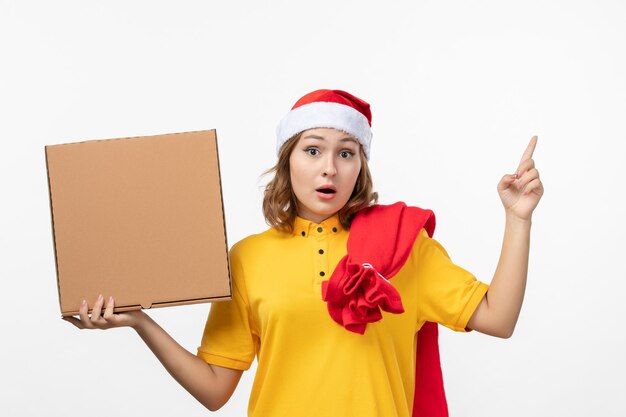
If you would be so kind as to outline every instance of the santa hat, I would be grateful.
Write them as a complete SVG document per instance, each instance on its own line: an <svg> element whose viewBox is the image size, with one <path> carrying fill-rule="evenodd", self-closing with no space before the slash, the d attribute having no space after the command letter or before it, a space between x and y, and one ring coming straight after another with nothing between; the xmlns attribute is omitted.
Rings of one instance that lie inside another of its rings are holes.
<svg viewBox="0 0 626 417"><path fill-rule="evenodd" d="M371 138L372 140L370 104L344 91L321 89L307 94L298 100L287 115L281 120L277 127L277 153L284 143L299 133L308 129L319 128L332 128L346 132L359 141L367 158L369 159Z"/></svg>

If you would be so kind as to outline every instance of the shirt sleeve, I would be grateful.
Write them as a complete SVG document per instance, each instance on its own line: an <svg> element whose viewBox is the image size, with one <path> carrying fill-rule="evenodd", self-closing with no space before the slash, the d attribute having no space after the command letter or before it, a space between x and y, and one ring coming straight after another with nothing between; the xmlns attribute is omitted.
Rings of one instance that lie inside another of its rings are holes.
<svg viewBox="0 0 626 417"><path fill-rule="evenodd" d="M417 303L418 309L418 323L420 327L426 321L435 322L456 331L470 331L467 324L472 315L489 288L487 284L480 282L469 272L453 263L445 249L435 240L429 237L423 228L419 235L412 256L417 256L416 262L418 273Z"/></svg>
<svg viewBox="0 0 626 417"><path fill-rule="evenodd" d="M230 254L232 283L232 300L214 302L211 307L197 355L208 363L233 369L246 370L250 368L258 349L258 334L253 330L249 305L247 300L241 265L234 247Z"/></svg>

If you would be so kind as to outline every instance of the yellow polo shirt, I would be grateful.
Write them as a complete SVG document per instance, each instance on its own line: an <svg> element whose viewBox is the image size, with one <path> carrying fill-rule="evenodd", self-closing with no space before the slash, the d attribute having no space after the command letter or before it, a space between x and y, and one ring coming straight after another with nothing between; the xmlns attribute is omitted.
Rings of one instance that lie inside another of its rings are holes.
<svg viewBox="0 0 626 417"><path fill-rule="evenodd" d="M272 229L246 238L234 245L230 253L233 288L233 301L213 303L197 355L208 363L240 370L248 370L256 355L258 364L248 408L248 416L276 417L281 416L316 417L357 416L411 417L414 389L416 334L425 321L433 321L457 331L464 331L470 317L488 289L487 285L476 280L472 274L452 263L444 248L422 229L404 266L390 281L400 293L405 312L401 314L383 313L383 319L375 323L369 323L363 335L348 331L332 320L321 294L321 283L329 278L338 262L346 253L348 235L335 216L317 224L297 217L293 233L289 234Z"/></svg>

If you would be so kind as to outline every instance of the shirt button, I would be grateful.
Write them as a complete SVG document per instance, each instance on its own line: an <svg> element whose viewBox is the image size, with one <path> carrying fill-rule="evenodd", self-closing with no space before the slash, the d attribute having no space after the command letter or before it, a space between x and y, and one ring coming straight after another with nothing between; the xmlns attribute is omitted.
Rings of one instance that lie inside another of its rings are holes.
<svg viewBox="0 0 626 417"><path fill-rule="evenodd" d="M319 254L324 254L324 250L323 249L319 249L318 253L319 251Z"/></svg>
<svg viewBox="0 0 626 417"><path fill-rule="evenodd" d="M337 232L338 229L335 227L333 227L332 230L333 232Z"/></svg>
<svg viewBox="0 0 626 417"><path fill-rule="evenodd" d="M318 227L317 230L320 234L323 230L322 227Z"/></svg>
<svg viewBox="0 0 626 417"><path fill-rule="evenodd" d="M323 277L324 275L325 277L325 272L322 271L318 274Z"/></svg>
<svg viewBox="0 0 626 417"><path fill-rule="evenodd" d="M305 231L302 231L301 234L303 236L305 236Z"/></svg>

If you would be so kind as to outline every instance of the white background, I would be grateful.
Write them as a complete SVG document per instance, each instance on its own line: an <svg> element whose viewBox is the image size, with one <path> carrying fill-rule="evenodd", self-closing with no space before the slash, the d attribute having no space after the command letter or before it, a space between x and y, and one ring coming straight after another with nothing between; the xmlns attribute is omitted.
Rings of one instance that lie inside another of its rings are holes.
<svg viewBox="0 0 626 417"><path fill-rule="evenodd" d="M383 204L400 200L436 211L438 225L436 236L457 263L489 283L498 258L503 228L503 211L495 187L503 173L513 173L531 135L540 135L535 158L547 191L534 215L529 280L524 307L514 337L508 340L442 330L440 343L451 416L625 415L624 390L624 258L625 211L623 178L626 159L626 4L619 1L400 1L175 1L0 1L0 244L1 308L0 377L0 409L3 416L68 415L200 416L208 413L166 373L132 330L80 331L60 319L51 232L44 145L77 141L218 128L218 132L229 244L266 227L260 209L263 181L258 176L274 163L274 126L300 95L317 88L341 88L372 103L374 136L371 167ZM198 346L209 304L153 310L148 313L191 352ZM255 367L244 376L232 400L215 416L244 416Z"/></svg>

